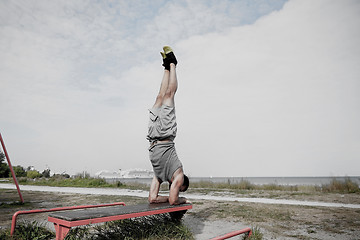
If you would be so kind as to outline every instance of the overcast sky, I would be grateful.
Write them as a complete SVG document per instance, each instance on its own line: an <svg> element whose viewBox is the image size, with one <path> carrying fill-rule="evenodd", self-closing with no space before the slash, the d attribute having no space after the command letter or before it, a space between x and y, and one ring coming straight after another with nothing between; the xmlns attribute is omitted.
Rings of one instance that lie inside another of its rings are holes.
<svg viewBox="0 0 360 240"><path fill-rule="evenodd" d="M32 166L41 171L48 167L54 172L74 174L84 170L93 174L101 170L113 170L135 168L151 169L146 138L148 119L148 110L154 103L163 73L162 60L159 53L164 45L172 46L178 59L177 73L179 84L176 100L178 135L175 141L178 154L187 174L191 176L359 176L360 168L360 1L343 0L237 1L163 1L8 1L0 1L0 129L13 165Z"/></svg>

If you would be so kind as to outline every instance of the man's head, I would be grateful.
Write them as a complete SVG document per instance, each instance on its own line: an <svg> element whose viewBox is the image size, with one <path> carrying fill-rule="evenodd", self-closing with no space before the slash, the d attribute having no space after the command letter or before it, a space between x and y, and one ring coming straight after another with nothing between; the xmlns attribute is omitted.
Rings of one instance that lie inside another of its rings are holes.
<svg viewBox="0 0 360 240"><path fill-rule="evenodd" d="M184 174L183 184L182 185L180 189L180 192L184 192L188 189L189 185L189 178Z"/></svg>

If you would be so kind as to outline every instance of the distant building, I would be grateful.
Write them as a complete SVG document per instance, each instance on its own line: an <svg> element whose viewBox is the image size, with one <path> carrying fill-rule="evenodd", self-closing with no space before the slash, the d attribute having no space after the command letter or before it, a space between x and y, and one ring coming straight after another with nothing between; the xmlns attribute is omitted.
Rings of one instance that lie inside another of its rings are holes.
<svg viewBox="0 0 360 240"><path fill-rule="evenodd" d="M141 169L130 169L126 170L112 171L104 170L100 171L95 174L96 177L105 178L105 179L114 178L152 178L154 175L153 171L149 170Z"/></svg>
<svg viewBox="0 0 360 240"><path fill-rule="evenodd" d="M113 171L103 170L101 171L100 171L96 173L95 174L96 177L103 178L119 178L121 177L119 173L120 172Z"/></svg>

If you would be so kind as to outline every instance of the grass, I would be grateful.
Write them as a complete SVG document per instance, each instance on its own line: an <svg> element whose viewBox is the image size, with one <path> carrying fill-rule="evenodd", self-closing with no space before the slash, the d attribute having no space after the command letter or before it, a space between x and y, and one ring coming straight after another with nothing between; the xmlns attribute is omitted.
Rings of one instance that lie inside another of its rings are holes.
<svg viewBox="0 0 360 240"><path fill-rule="evenodd" d="M155 215L146 217L129 219L111 222L106 223L104 226L95 227L94 239L153 239L151 240L160 239L194 239L193 235L189 229L179 221L174 220L167 214L160 215Z"/></svg>
<svg viewBox="0 0 360 240"><path fill-rule="evenodd" d="M239 203L231 203L223 202L214 204L214 207L204 209L200 212L196 214L202 217L206 218L212 215L217 219L240 219L242 220L247 219L251 219L252 222L260 223L265 221L270 218L273 221L288 221L292 219L293 212L286 210L288 209L265 208L260 210L255 207L257 205L250 205Z"/></svg>
<svg viewBox="0 0 360 240"><path fill-rule="evenodd" d="M139 183L124 184L119 181L115 183L107 183L105 179L101 178L84 177L66 178L57 177L45 178L31 179L24 177L18 178L19 184L26 185L48 186L59 187L74 187L97 188L114 188L139 189L148 189L149 187L148 185Z"/></svg>
<svg viewBox="0 0 360 240"><path fill-rule="evenodd" d="M196 189L201 189L206 190L210 189L245 190L253 190L276 191L280 191L303 192L323 192L327 193L332 192L339 193L360 193L360 189L358 184L354 182L349 178L346 178L345 181L340 181L334 178L329 184L324 184L320 186L304 185L286 185L270 184L256 185L251 183L247 180L242 180L237 183L230 183L230 180L226 183L215 183L207 181L202 181L189 184L191 188Z"/></svg>
<svg viewBox="0 0 360 240"><path fill-rule="evenodd" d="M290 185L268 184L259 185L253 184L249 181L244 179L236 183L231 183L230 181L221 183L215 183L208 181L203 181L190 183L190 189L193 189L197 191L204 192L215 189L218 190L224 190L245 191L253 190L276 191L306 192L323 192L327 193L331 192L342 193L360 193L359 185L351 180L350 178L346 178L345 181L340 181L334 178L329 184L324 184L320 186L304 185ZM78 176L74 178L67 178L57 177L33 179L25 178L19 178L19 183L26 185L54 186L59 187L89 187L95 188L99 187L104 188L121 188L143 190L148 190L149 186L146 184L138 183L124 184L119 181L115 183L107 183L105 179L101 178L83 177ZM162 183L161 190L164 191L168 190L168 185Z"/></svg>
<svg viewBox="0 0 360 240"><path fill-rule="evenodd" d="M263 234L260 230L260 228L256 226L257 227L254 227L250 230L252 230L252 236L251 234L250 238L247 238L247 236L245 236L244 235L243 240L247 239L251 240L262 240L263 238Z"/></svg>
<svg viewBox="0 0 360 240"><path fill-rule="evenodd" d="M345 181L341 181L337 180L335 178L328 184L326 184L322 185L322 191L325 192L331 192L350 193L359 193L360 191L358 184L354 183L350 178L346 178Z"/></svg>
<svg viewBox="0 0 360 240"><path fill-rule="evenodd" d="M22 203L22 202L17 201L15 202L0 202L0 209L13 208L23 207L27 207L30 206L30 203L26 202Z"/></svg>
<svg viewBox="0 0 360 240"><path fill-rule="evenodd" d="M258 185L250 183L250 181L246 180L241 180L240 182L234 183L226 182L228 183L215 183L207 181L202 181L193 183L192 182L190 186L191 188L200 189L219 189L238 190L264 190L266 191L271 190L292 191L298 191L299 187L298 186L286 185L270 184Z"/></svg>
<svg viewBox="0 0 360 240"><path fill-rule="evenodd" d="M356 232L359 227L359 222L353 220L359 218L360 210L337 208L335 209L329 208L283 206L246 203L238 202L228 203L230 202L212 201L210 206L206 201L199 200L194 203L194 210L186 213L193 217L211 221L215 219L244 222L249 226L259 226L266 235L272 234L272 236L277 235L302 239L308 234L327 232L327 233L344 234L345 229L348 235L352 232ZM24 199L28 200L33 199L26 208L36 208L43 207L40 203L47 202L52 202L54 206L67 205L76 205L122 201L133 204L137 204L147 199L133 197L128 199L124 197L88 195L73 195L70 199L69 194L52 194L28 191L24 191ZM333 192L352 192L351 182L333 180L331 183L314 188L313 186L298 186L298 191L288 192L284 192L280 190L272 191L261 190L261 191L244 190L230 191L226 189L215 189L214 193L222 194L222 191L237 192L242 191L250 195L254 192L264 195L266 197L271 194L278 194L280 198L286 198L293 195L303 195L302 188L306 191L318 191L314 193L310 192L306 194L324 199L330 197L339 196L339 194L328 194L328 191ZM16 190L8 190L0 189L0 194L3 204L0 215L8 215L9 220L17 207L20 211L23 206L14 202L19 199ZM103 227L101 231L102 235L91 224L91 227L81 227L73 229L69 239L87 239L80 236L85 236L89 239L104 239L111 234L115 234L118 230L107 231ZM144 236L144 239L172 239L169 237L159 237L155 234ZM359 191L355 194L340 194L345 195L345 199L349 198L358 201ZM8 239L8 233L10 229L4 230L0 230L0 239ZM298 233L293 229L303 229L305 233ZM251 239L261 239L260 237L255 238L254 229L253 227L253 234ZM201 188L194 188L194 192L204 190ZM204 182L204 188L211 184ZM259 228L258 231L258 236L262 236ZM235 239L241 239L240 236ZM3 220L7 220L3 216Z"/></svg>
<svg viewBox="0 0 360 240"><path fill-rule="evenodd" d="M0 231L0 239L3 240L45 240L52 239L55 237L55 233L47 229L44 225L39 223L35 221L25 221L17 224L15 231L13 236L10 236L10 231L9 229L3 230Z"/></svg>
<svg viewBox="0 0 360 240"><path fill-rule="evenodd" d="M104 179L98 178L82 178L79 177L75 178L41 178L32 180L32 179L25 178L21 178L19 179L19 183L25 185L44 185L48 186L65 187L101 187L105 188L110 187L124 187L124 185L119 182L120 183L111 184L107 183Z"/></svg>
<svg viewBox="0 0 360 240"><path fill-rule="evenodd" d="M93 227L88 226L72 228L64 240L76 240L80 239L87 240L119 239L130 240L134 239L153 240L167 239L182 240L190 240L194 238L190 230L180 221L173 220L168 214L163 214L159 215L144 217L108 222L104 224ZM53 239L55 234L36 221L30 222L21 222L17 224L14 236L12 238L8 229L0 231L0 240L26 240L30 239L43 240Z"/></svg>

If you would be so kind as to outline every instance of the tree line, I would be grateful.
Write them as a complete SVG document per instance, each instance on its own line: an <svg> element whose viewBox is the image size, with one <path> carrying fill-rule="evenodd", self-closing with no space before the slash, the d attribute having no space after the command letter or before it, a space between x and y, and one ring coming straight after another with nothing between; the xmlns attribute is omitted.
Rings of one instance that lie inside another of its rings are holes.
<svg viewBox="0 0 360 240"><path fill-rule="evenodd" d="M39 178L41 177L46 178L50 178L50 169L46 169L42 172L41 173L30 166L26 168L23 167L19 165L15 166L13 166L14 174L15 172L16 177L26 177L34 179L35 178ZM0 178L7 178L12 177L12 176L9 165L7 164L4 153L0 152Z"/></svg>

